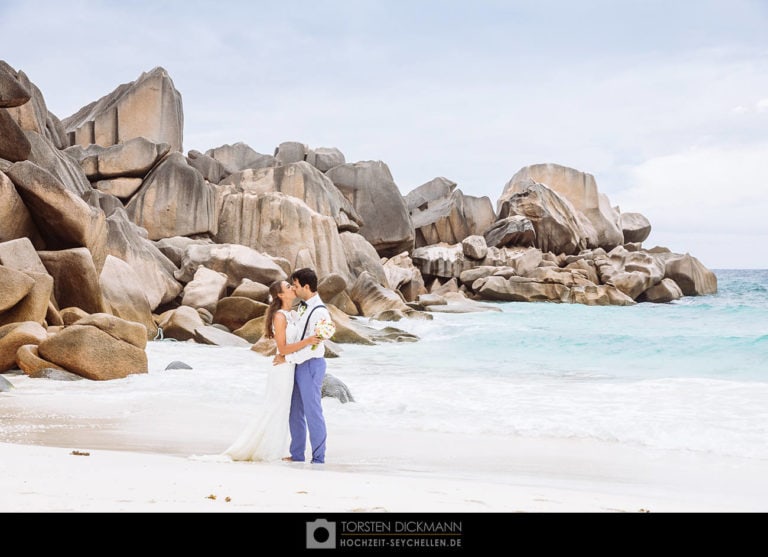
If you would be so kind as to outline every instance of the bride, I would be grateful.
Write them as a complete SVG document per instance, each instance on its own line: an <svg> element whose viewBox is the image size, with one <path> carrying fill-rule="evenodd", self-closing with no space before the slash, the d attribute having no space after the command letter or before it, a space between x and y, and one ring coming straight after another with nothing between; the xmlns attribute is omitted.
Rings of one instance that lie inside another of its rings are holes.
<svg viewBox="0 0 768 557"><path fill-rule="evenodd" d="M237 461L266 461L279 460L287 450L289 438L289 414L294 381L294 366L276 365L268 373L264 404L261 411L223 454ZM309 345L319 344L320 340L317 336L313 335L296 342L301 333L298 326L299 316L291 308L296 297L293 287L285 280L273 282L270 288L271 301L265 315L264 336L275 339L278 354L285 355L295 352Z"/></svg>

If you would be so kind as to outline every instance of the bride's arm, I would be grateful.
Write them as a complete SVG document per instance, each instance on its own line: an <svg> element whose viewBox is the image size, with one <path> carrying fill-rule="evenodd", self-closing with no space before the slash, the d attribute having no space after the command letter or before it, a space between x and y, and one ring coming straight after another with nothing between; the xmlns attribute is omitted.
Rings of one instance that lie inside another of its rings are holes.
<svg viewBox="0 0 768 557"><path fill-rule="evenodd" d="M321 340L315 335L310 336L300 341L289 344L286 343L286 335L287 321L286 316L282 313L276 313L274 317L275 335L275 339L277 346L277 352L283 356L289 354L293 353L307 346L318 344Z"/></svg>

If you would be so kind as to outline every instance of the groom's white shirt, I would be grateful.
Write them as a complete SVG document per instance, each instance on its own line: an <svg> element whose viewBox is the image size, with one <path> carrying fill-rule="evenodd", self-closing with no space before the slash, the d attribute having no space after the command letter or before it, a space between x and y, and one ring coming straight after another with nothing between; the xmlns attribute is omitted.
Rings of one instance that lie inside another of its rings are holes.
<svg viewBox="0 0 768 557"><path fill-rule="evenodd" d="M307 318L311 319L306 328L305 338L313 335L316 324L322 318L331 320L329 311L324 306L312 312L313 307L324 304L317 293L306 301L307 307L300 317L298 325L300 333L304 328ZM312 344L298 351L285 356L286 362L292 364L299 364L310 359L315 358L324 357L325 353L325 347L323 341L317 345L315 350L312 350ZM301 340L300 336L297 340Z"/></svg>

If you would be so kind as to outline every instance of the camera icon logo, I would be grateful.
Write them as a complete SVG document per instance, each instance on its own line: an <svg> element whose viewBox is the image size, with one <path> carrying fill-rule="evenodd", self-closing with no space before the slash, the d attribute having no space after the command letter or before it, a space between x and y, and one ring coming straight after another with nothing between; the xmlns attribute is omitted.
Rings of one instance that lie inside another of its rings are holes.
<svg viewBox="0 0 768 557"><path fill-rule="evenodd" d="M306 549L336 549L336 523L327 521L326 519L317 519L314 521L306 523Z"/></svg>

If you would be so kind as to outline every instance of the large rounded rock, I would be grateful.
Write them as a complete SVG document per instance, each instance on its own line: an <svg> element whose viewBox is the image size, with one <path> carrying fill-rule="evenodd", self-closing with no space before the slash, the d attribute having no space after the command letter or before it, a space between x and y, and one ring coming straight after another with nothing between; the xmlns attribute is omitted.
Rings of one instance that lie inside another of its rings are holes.
<svg viewBox="0 0 768 557"><path fill-rule="evenodd" d="M56 251L39 251L38 255L54 281L54 296L59 307L79 307L87 313L101 313L106 311L99 281L99 275L90 252L85 248L74 248Z"/></svg>
<svg viewBox="0 0 768 557"><path fill-rule="evenodd" d="M181 306L165 313L158 323L162 330L164 338L171 338L182 341L193 339L195 330L199 327L206 326L199 313L194 308L187 306Z"/></svg>
<svg viewBox="0 0 768 557"><path fill-rule="evenodd" d="M682 291L678 285L671 278L664 278L661 282L649 288L640 295L637 300L642 302L663 303L667 303L681 298L683 295Z"/></svg>
<svg viewBox="0 0 768 557"><path fill-rule="evenodd" d="M360 309L364 316L372 316L380 313L386 310L398 310L408 314L411 309L405 303L402 297L394 291L379 284L370 273L362 272L350 291L350 296Z"/></svg>
<svg viewBox="0 0 768 557"><path fill-rule="evenodd" d="M13 162L25 160L28 158L31 152L31 145L24 132L18 125L5 108L0 108L0 158Z"/></svg>
<svg viewBox="0 0 768 557"><path fill-rule="evenodd" d="M217 228L215 195L213 187L205 181L199 171L190 166L183 154L174 152L169 155L146 176L140 189L131 199L126 206L126 212L133 222L146 229L150 240L158 240L162 238L210 233L215 234Z"/></svg>
<svg viewBox="0 0 768 557"><path fill-rule="evenodd" d="M104 212L92 207L77 194L64 187L60 181L49 172L29 161L12 164L7 173L16 186L18 192L33 215L40 231L45 237L50 248L73 247L85 247L90 251L96 270L100 272L107 254L106 247L107 230Z"/></svg>
<svg viewBox="0 0 768 557"><path fill-rule="evenodd" d="M231 332L241 328L249 321L260 316L264 315L268 307L267 304L255 301L249 298L232 296L223 298L219 301L213 319L213 323L221 324L227 327Z"/></svg>
<svg viewBox="0 0 768 557"><path fill-rule="evenodd" d="M650 234L651 230L651 223L645 216L639 213L622 213L620 216L620 223L623 235L624 243L632 243L636 242L640 243L646 240Z"/></svg>
<svg viewBox="0 0 768 557"><path fill-rule="evenodd" d="M204 308L213 314L216 310L217 304L226 294L228 277L222 273L208 269L204 266L200 266L195 273L193 280L185 286L182 301L182 305L187 305L197 309Z"/></svg>
<svg viewBox="0 0 768 557"><path fill-rule="evenodd" d="M223 273L228 277L227 286L233 288L237 286L246 278L268 285L277 280L287 279L287 273L270 256L243 245L233 244L210 244L206 245L196 244L187 247L184 254L181 267L174 275L179 280L184 283L189 283L200 265L212 270Z"/></svg>
<svg viewBox="0 0 768 557"><path fill-rule="evenodd" d="M519 170L506 185L498 202L500 206L513 195L525 191L530 180L544 184L567 200L588 219L595 231L597 245L608 250L625 242L619 223L619 214L613 209L607 196L599 192L593 175L560 165L551 163L544 163L527 166Z"/></svg>
<svg viewBox="0 0 768 557"><path fill-rule="evenodd" d="M22 238L26 239L38 249L42 249L46 246L44 241L32 219L31 214L23 202L10 178L4 173L0 171L0 198L2 202L0 206L0 243Z"/></svg>
<svg viewBox="0 0 768 557"><path fill-rule="evenodd" d="M713 294L717 292L717 278L715 274L704 266L698 259L688 254L683 255L677 255L666 259L664 278L670 278L678 285L685 296L691 296Z"/></svg>
<svg viewBox="0 0 768 557"><path fill-rule="evenodd" d="M359 231L373 246L380 256L389 257L405 251L409 251L414 248L415 233L408 209L387 165L380 161L366 161L338 165L328 170L326 174L341 192L352 204L364 223Z"/></svg>
<svg viewBox="0 0 768 557"><path fill-rule="evenodd" d="M269 299L269 286L266 285L259 282L253 281L247 278L243 278L241 284L234 289L231 295L238 297L246 297L259 302L268 303Z"/></svg>
<svg viewBox="0 0 768 557"><path fill-rule="evenodd" d="M75 324L66 328L39 344L38 352L41 357L52 362L69 371L92 380L106 380L123 378L129 375L148 372L148 362L145 350L115 337L95 326ZM143 335L146 343L146 331Z"/></svg>
<svg viewBox="0 0 768 557"><path fill-rule="evenodd" d="M38 344L47 338L46 330L37 322L28 322L13 323L6 325L0 327L0 372L14 368L16 363L16 355L19 348L24 345L31 344Z"/></svg>
<svg viewBox="0 0 768 557"><path fill-rule="evenodd" d="M140 277L129 264L113 256L108 255L105 264L99 279L102 294L109 313L124 320L141 324L145 327L147 338L154 338L157 332L157 326L154 321L151 308L144 291L144 285Z"/></svg>
<svg viewBox="0 0 768 557"><path fill-rule="evenodd" d="M354 399L348 387L338 378L330 374L326 373L323 379L321 390L321 397L337 398L341 403L354 402Z"/></svg>
<svg viewBox="0 0 768 557"><path fill-rule="evenodd" d="M32 96L29 90L19 78L18 72L4 61L0 60L0 107L5 108L18 107L28 102Z"/></svg>
<svg viewBox="0 0 768 557"><path fill-rule="evenodd" d="M116 339L125 342L144 350L146 346L148 338L146 329L143 325L104 313L98 313L86 316L77 321L76 325L85 326L93 326L105 332Z"/></svg>
<svg viewBox="0 0 768 557"><path fill-rule="evenodd" d="M40 357L38 353L38 344L28 344L19 347L16 354L16 362L19 368L31 377L38 377L43 370L48 369L54 369L62 371L67 371L51 362Z"/></svg>
<svg viewBox="0 0 768 557"><path fill-rule="evenodd" d="M0 314L14 306L24 298L30 291L33 287L35 282L29 275L0 265Z"/></svg>
<svg viewBox="0 0 768 557"><path fill-rule="evenodd" d="M34 281L34 285L29 292L21 301L11 308L0 314L0 325L26 321L33 321L42 325L45 321L53 291L53 279L50 275L29 271L25 273L30 276Z"/></svg>

